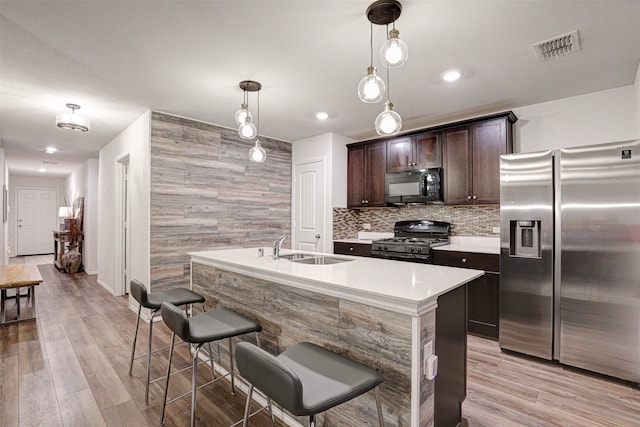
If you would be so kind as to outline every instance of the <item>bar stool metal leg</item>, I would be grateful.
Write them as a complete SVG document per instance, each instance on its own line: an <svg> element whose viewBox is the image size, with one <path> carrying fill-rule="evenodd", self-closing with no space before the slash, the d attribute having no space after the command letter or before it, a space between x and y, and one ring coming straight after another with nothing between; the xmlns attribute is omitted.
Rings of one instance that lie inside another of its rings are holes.
<svg viewBox="0 0 640 427"><path fill-rule="evenodd" d="M139 305L138 313L135 332L133 342L130 364L129 375L132 375L132 371L133 363L135 355L135 351L140 320L141 315L142 305Z"/></svg>
<svg viewBox="0 0 640 427"><path fill-rule="evenodd" d="M171 366L174 347L176 333L172 333L168 361L166 379L163 400L163 404L161 416L161 425L164 425L164 419L167 400L168 389L171 372Z"/></svg>
<svg viewBox="0 0 640 427"><path fill-rule="evenodd" d="M378 415L379 425L379 427L384 427L383 415L382 411L380 393L379 386L375 387L374 391L375 393L375 397Z"/></svg>
<svg viewBox="0 0 640 427"><path fill-rule="evenodd" d="M191 406L191 427L195 427L196 400L197 386L197 370L198 362L197 357L202 344L201 344L196 347L193 356L192 381L192 391L191 395L192 399Z"/></svg>
<svg viewBox="0 0 640 427"><path fill-rule="evenodd" d="M234 368L233 358L232 347L231 336L228 340L229 354L230 360L231 386L232 392L230 394L235 395Z"/></svg>
<svg viewBox="0 0 640 427"><path fill-rule="evenodd" d="M243 427L247 427L250 414L250 411L253 391L255 386L251 385L250 386L248 390L247 396L243 421Z"/></svg>
<svg viewBox="0 0 640 427"><path fill-rule="evenodd" d="M157 310L156 310L151 313L149 324L149 336L148 341L147 362L146 373L145 404L146 402L148 405L149 393L150 376L151 366L152 342L153 326L153 320Z"/></svg>

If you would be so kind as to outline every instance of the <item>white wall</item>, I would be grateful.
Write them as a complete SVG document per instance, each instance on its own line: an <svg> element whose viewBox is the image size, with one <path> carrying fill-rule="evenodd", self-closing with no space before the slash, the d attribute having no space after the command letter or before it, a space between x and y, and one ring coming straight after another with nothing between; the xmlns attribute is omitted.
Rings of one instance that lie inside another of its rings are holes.
<svg viewBox="0 0 640 427"><path fill-rule="evenodd" d="M548 149L560 148L636 139L640 139L640 128L638 114L639 83L637 78L635 85L628 86L513 109L518 119L514 126L514 152L530 152Z"/></svg>
<svg viewBox="0 0 640 427"><path fill-rule="evenodd" d="M97 232L98 172L98 159L90 159L84 164L68 176L65 181L65 190L64 197L71 203L78 197L84 197L84 225L83 260L82 260L85 271L90 274L97 274Z"/></svg>
<svg viewBox="0 0 640 427"><path fill-rule="evenodd" d="M8 233L8 227L9 221L3 223L3 206L2 206L4 195L0 193L0 265L7 265L9 256ZM7 186L8 189L8 170L6 166L6 161L4 151L1 142L1 137L0 139L0 192L3 192L3 186ZM7 198L8 196L8 191L7 192Z"/></svg>
<svg viewBox="0 0 640 427"><path fill-rule="evenodd" d="M9 218L8 220L9 256L16 256L16 249L17 221L15 215L17 203L16 204L16 188L26 188L55 189L58 193L58 206L62 206L64 202L64 196L66 191L64 178L57 178L38 176L30 176L9 174L9 189L8 193L9 199ZM53 253L53 231L51 239L51 253Z"/></svg>
<svg viewBox="0 0 640 427"><path fill-rule="evenodd" d="M98 223L97 260L98 282L113 293L115 289L116 271L116 247L115 243L116 213L116 189L120 178L116 173L116 159L123 155L129 154L129 175L131 191L131 214L130 221L132 261L130 267L130 276L148 284L150 277L150 227L149 223L150 213L150 130L151 112L147 111L112 141L100 150L99 156L98 191Z"/></svg>
<svg viewBox="0 0 640 427"><path fill-rule="evenodd" d="M347 169L348 151L346 145L355 142L353 139L336 134L332 134L332 149L333 167L331 175L332 175L332 208L347 208Z"/></svg>
<svg viewBox="0 0 640 427"><path fill-rule="evenodd" d="M636 109L635 113L636 129L638 129L638 133L640 133L640 63L639 63L637 71L635 78L635 85L634 83L635 95Z"/></svg>
<svg viewBox="0 0 640 427"><path fill-rule="evenodd" d="M347 157L346 143L347 144L355 141L351 139L334 133L329 133L297 141L292 144L292 158L293 166L307 162L322 159L325 164L325 180L324 184L325 192L325 221L323 233L326 237L323 241L324 247L317 250L324 252L333 252L333 207L346 207ZM295 190L292 199L292 212L295 212L294 200ZM296 247L293 241L291 247Z"/></svg>

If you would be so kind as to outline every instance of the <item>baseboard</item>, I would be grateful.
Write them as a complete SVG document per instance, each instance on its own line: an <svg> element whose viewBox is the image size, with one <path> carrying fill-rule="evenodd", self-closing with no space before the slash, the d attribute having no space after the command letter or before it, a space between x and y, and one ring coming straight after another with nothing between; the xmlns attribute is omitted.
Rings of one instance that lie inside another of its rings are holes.
<svg viewBox="0 0 640 427"><path fill-rule="evenodd" d="M106 283L99 279L96 279L96 282L104 288L113 296L115 296L114 290L106 284Z"/></svg>

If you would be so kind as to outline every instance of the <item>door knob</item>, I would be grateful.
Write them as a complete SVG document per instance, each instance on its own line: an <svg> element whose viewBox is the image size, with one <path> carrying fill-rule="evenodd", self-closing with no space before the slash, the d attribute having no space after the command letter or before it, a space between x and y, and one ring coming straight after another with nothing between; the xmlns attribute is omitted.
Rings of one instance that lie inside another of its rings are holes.
<svg viewBox="0 0 640 427"><path fill-rule="evenodd" d="M314 237L317 239L320 239L321 236L320 233L316 233Z"/></svg>

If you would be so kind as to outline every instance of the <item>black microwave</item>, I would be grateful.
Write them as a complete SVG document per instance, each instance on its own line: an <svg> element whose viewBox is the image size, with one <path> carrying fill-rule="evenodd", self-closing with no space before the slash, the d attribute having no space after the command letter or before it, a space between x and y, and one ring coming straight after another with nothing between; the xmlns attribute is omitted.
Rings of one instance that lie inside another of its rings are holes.
<svg viewBox="0 0 640 427"><path fill-rule="evenodd" d="M389 204L398 205L426 203L437 203L443 201L442 182L442 168L431 168L420 170L385 174L385 203Z"/></svg>

